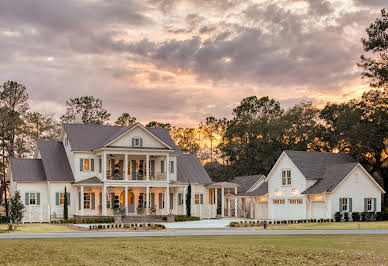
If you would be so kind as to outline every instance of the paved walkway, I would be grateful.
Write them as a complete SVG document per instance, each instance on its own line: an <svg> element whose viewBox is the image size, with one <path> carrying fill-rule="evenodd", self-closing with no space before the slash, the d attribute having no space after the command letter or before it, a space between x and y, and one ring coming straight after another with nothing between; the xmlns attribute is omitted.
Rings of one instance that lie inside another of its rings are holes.
<svg viewBox="0 0 388 266"><path fill-rule="evenodd" d="M231 229L203 229L199 230L191 229L176 229L174 230L143 232L85 232L63 233L9 233L11 234L5 233L0 234L0 239L20 239L43 238L97 238L126 237L160 237L183 236L218 236L223 235L227 236L234 235L324 235L343 234L352 235L356 234L367 235L383 234L388 235L388 230L273 230Z"/></svg>

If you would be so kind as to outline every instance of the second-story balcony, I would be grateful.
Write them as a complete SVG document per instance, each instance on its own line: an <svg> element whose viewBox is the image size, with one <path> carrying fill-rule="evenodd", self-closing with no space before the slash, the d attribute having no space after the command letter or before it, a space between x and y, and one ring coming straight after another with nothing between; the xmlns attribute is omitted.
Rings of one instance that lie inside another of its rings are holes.
<svg viewBox="0 0 388 266"><path fill-rule="evenodd" d="M167 180L167 174L165 173L160 172L156 172L154 173L150 173L149 178L150 181L163 181ZM128 180L137 180L141 181L143 180L147 180L147 178L146 174L140 172L136 172L134 173L129 173L128 176ZM125 173L121 174L120 172L117 172L113 175L107 175L107 180L126 180L125 177Z"/></svg>

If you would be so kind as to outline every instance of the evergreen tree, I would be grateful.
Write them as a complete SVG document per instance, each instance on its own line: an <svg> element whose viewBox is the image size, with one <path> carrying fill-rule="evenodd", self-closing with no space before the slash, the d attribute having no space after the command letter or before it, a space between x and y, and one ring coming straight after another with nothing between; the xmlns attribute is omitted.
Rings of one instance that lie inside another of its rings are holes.
<svg viewBox="0 0 388 266"><path fill-rule="evenodd" d="M187 216L191 216L191 185L189 182L188 189L186 197L186 202Z"/></svg>
<svg viewBox="0 0 388 266"><path fill-rule="evenodd" d="M23 218L23 212L24 206L21 199L20 192L18 191L16 191L14 196L10 199L10 208L9 215L12 222L13 223L19 224Z"/></svg>
<svg viewBox="0 0 388 266"><path fill-rule="evenodd" d="M64 194L64 219L67 220L68 218L68 203L67 192L66 187L65 185Z"/></svg>

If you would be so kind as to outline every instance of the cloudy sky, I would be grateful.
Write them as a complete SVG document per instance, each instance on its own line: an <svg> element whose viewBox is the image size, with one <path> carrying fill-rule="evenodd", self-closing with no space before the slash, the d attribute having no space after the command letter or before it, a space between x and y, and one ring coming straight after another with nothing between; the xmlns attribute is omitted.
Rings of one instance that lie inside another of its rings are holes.
<svg viewBox="0 0 388 266"><path fill-rule="evenodd" d="M172 123L179 126L194 126L207 116L230 117L232 108L236 106L242 98L253 95L273 97L280 101L285 108L301 101L308 100L320 105L327 101L336 102L359 96L367 87L356 65L362 50L360 38L365 35L365 28L377 17L386 0L279 0L275 1L221 0L74 0L64 1L38 0L3 0L0 4L0 82L13 79L28 87L32 110L56 113L58 117L65 109L64 101L71 97L90 95L103 99L105 107L112 113L112 120L124 112L128 112L142 122L153 120Z"/></svg>

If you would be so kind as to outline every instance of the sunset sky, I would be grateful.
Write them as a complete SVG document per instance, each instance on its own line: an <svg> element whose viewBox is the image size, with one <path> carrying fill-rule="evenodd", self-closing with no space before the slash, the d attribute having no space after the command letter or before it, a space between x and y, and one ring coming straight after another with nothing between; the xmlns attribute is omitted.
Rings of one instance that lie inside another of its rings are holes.
<svg viewBox="0 0 388 266"><path fill-rule="evenodd" d="M257 1L241 0L83 0L64 1L42 0L6 0L0 2L0 82L14 80L25 85L29 91L31 110L56 113L57 117L64 112L66 99L77 96L92 95L102 99L106 108L112 113L112 121L123 112L128 112L142 122L153 120L171 123L178 126L195 126L207 116L230 117L233 108L244 98L252 95L272 97L280 101L284 109L305 99L320 106L327 101L337 102L360 96L368 88L356 65L362 52L360 38L365 35L365 28L377 17L386 0L344 0L340 1L302 0Z"/></svg>

